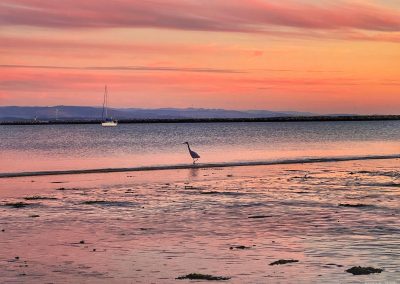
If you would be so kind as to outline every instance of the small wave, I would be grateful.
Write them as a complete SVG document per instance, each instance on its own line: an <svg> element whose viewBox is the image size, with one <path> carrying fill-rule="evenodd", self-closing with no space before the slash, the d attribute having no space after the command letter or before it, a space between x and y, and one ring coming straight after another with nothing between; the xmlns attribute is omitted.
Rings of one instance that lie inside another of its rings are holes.
<svg viewBox="0 0 400 284"><path fill-rule="evenodd" d="M285 165L309 163L323 163L332 162L355 161L365 160L400 159L400 154L396 154L392 155L378 155L356 156L345 156L331 157L309 158L291 159L281 160L254 161L232 162L211 163L187 164L165 165L146 166L126 168L108 168L88 169L70 170L48 171L27 172L7 173L0 173L0 178L6 178L25 177L38 176L61 175L89 174L98 173L108 173L125 172L146 171L171 170L189 169L198 168L198 169L217 168L229 167L252 166L279 165Z"/></svg>
<svg viewBox="0 0 400 284"><path fill-rule="evenodd" d="M223 191L201 191L200 194L203 195L215 195L238 196L247 195L247 193L239 192Z"/></svg>
<svg viewBox="0 0 400 284"><path fill-rule="evenodd" d="M380 187L400 187L400 183L390 182L386 183L369 183L359 184L362 186Z"/></svg>
<svg viewBox="0 0 400 284"><path fill-rule="evenodd" d="M136 205L138 205L138 203L131 202L127 201L117 201L99 200L89 200L82 202L82 204L87 205L92 205L109 206L128 207Z"/></svg>
<svg viewBox="0 0 400 284"><path fill-rule="evenodd" d="M356 173L363 174L365 174L373 176L382 176L396 178L394 179L400 178L400 172L396 171L360 171Z"/></svg>

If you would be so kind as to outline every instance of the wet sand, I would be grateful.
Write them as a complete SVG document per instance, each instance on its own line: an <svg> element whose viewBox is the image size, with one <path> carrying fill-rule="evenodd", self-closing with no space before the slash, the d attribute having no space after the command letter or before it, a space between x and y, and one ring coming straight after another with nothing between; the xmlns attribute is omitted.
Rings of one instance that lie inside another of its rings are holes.
<svg viewBox="0 0 400 284"><path fill-rule="evenodd" d="M284 165L254 166L93 174L11 178L0 179L0 283L187 283L191 281L174 279L192 272L231 277L226 283L331 283L400 282L400 159ZM385 269L379 274L356 276L344 271L358 265ZM281 265L268 265L280 259L291 259L299 261Z"/></svg>

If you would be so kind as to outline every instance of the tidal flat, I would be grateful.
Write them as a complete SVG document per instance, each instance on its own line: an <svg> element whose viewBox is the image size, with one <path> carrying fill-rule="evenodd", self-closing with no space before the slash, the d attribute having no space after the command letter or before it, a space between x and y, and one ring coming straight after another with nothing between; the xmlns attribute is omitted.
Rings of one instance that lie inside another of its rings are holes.
<svg viewBox="0 0 400 284"><path fill-rule="evenodd" d="M305 164L174 170L143 172L8 178L0 179L0 283L187 283L192 281L189 276L204 275L228 283L363 283L400 282L400 159ZM381 272L365 275L354 275L345 271L358 266L376 269Z"/></svg>

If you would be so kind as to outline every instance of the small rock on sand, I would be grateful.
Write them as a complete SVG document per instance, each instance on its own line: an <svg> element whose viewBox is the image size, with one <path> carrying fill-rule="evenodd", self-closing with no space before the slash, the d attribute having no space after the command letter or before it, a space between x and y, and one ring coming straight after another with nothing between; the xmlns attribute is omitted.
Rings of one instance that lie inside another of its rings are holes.
<svg viewBox="0 0 400 284"><path fill-rule="evenodd" d="M287 259L280 259L282 260L278 260L271 263L269 265L273 266L274 265L281 265L291 263L295 263L300 261L296 260L290 259L285 260Z"/></svg>
<svg viewBox="0 0 400 284"><path fill-rule="evenodd" d="M379 273L383 272L383 269L376 268L370 267L366 267L356 266L346 270L346 272L350 273L354 275L366 275L370 274Z"/></svg>
<svg viewBox="0 0 400 284"><path fill-rule="evenodd" d="M176 279L181 280L185 279L194 280L202 280L219 281L228 280L232 278L230 277L216 276L204 274L195 273L191 273L184 276L177 277Z"/></svg>
<svg viewBox="0 0 400 284"><path fill-rule="evenodd" d="M23 208L27 206L31 205L31 203L20 202L17 202L13 203L6 203L5 205L10 207L17 208Z"/></svg>

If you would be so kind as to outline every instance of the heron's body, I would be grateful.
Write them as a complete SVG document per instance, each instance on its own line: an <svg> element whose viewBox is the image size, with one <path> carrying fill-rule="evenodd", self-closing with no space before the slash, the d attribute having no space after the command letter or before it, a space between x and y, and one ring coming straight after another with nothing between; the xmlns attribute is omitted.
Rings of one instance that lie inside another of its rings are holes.
<svg viewBox="0 0 400 284"><path fill-rule="evenodd" d="M196 151L191 150L190 146L188 142L183 143L186 144L188 148L189 153L193 160L193 164L195 164L195 163L200 157L200 155L195 152Z"/></svg>

